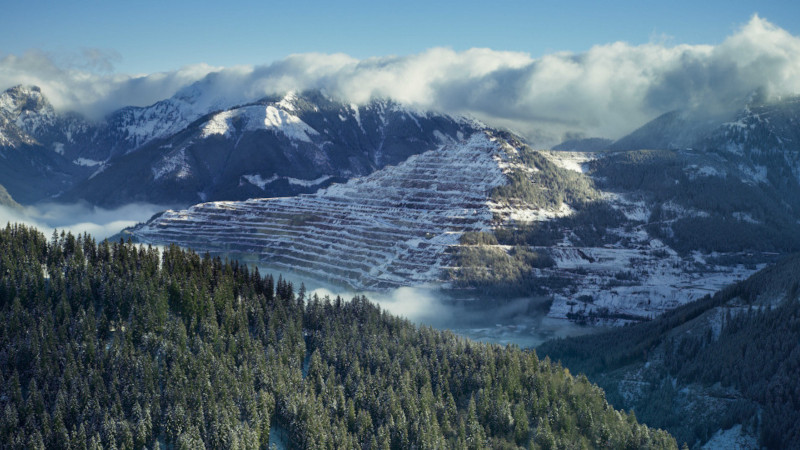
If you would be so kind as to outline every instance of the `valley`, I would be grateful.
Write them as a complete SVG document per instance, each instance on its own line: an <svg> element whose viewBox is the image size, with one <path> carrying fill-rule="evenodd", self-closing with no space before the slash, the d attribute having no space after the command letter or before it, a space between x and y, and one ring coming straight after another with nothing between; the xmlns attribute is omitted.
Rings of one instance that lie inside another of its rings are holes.
<svg viewBox="0 0 800 450"><path fill-rule="evenodd" d="M48 180L41 184L21 184L11 175L3 210L10 220L34 213L48 226L82 216L108 223L88 230L97 233L128 226L113 238L166 248L171 244L277 274L301 290L303 299L368 298L387 313L480 342L537 349L606 388L612 405L635 409L647 423L665 427L687 442L780 442L772 432L786 424L754 425L752 417L763 406L739 385L707 386L714 378L677 377L666 342L629 331L679 320L713 337L731 333L729 317L744 313L744 303L703 313L709 320L699 325L681 315L703 306L800 250L800 172L791 142L798 102L790 100L778 105L753 105L721 121L688 128L686 114L666 114L615 142L599 139L566 142L557 150L534 149L521 136L465 118L418 110L383 99L358 106L335 101L315 91L237 103L210 101L199 87L152 106L121 111L104 120L103 129L124 123L125 136L107 156L90 153L91 139L73 147L58 145L79 119L59 117L35 88L16 88L3 96L3 154L10 163L3 170ZM663 356L642 360L610 344L594 351L603 363L572 356L618 333L630 349ZM107 220L122 211L153 216L139 224ZM675 424L678 411L698 418L694 429ZM661 395L671 395L668 410L647 406ZM680 382L683 387L673 395L663 386ZM724 415L725 405L737 407L735 413ZM154 209L153 200L172 207ZM287 432L283 422L273 426Z"/></svg>

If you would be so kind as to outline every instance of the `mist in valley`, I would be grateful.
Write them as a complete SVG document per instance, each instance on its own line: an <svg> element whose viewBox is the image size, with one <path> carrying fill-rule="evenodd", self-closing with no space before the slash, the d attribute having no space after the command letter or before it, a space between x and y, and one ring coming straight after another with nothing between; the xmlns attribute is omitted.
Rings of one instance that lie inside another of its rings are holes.
<svg viewBox="0 0 800 450"><path fill-rule="evenodd" d="M125 228L147 220L155 214L167 208L163 206L144 203L135 203L112 209L101 208L84 203L63 204L59 203L41 203L30 206L25 206L21 210L0 205L0 223L3 227L7 223L20 223L37 228L49 237L54 230L71 232L75 234L88 233L98 240L106 239L118 233Z"/></svg>
<svg viewBox="0 0 800 450"><path fill-rule="evenodd" d="M600 328L580 326L564 320L547 317L550 301L546 298L536 297L490 300L473 298L467 293L446 293L438 286L402 287L385 291L360 291L289 271L254 263L252 258L242 258L251 266L257 265L262 274L272 273L276 278L280 275L294 284L297 291L304 284L309 297L316 295L321 298L341 296L346 301L362 294L391 314L405 318L416 324L451 330L460 335L479 341L501 344L515 344L521 347L534 347L549 339L597 332ZM56 230L80 234L87 233L99 240L110 238L126 228L145 221L167 207L160 205L140 203L127 205L113 209L100 208L84 203L71 204L43 203L18 209L0 206L0 224L20 223L37 228L48 237Z"/></svg>
<svg viewBox="0 0 800 450"><path fill-rule="evenodd" d="M258 268L262 275L270 273L277 279L279 275L293 283L296 293L304 284L307 297L317 296L321 299L327 296L333 299L338 296L347 301L356 296L363 295L393 315L405 318L418 325L450 330L462 336L478 341L504 345L514 344L524 348L533 348L550 339L600 332L605 328L581 326L566 320L547 317L551 299L543 297L525 297L510 299L479 299L466 293L457 293L442 290L440 286L402 287L385 291L362 291L320 280L294 272L259 264Z"/></svg>

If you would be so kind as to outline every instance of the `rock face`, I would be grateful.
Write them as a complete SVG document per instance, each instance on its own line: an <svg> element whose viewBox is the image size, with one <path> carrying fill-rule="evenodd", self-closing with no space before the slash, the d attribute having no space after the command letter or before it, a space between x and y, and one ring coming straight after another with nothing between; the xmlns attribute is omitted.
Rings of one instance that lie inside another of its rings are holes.
<svg viewBox="0 0 800 450"><path fill-rule="evenodd" d="M175 243L196 249L222 253L256 252L260 260L271 265L346 282L355 288L384 288L443 281L442 268L448 264L448 248L457 245L462 232L487 230L493 217L489 202L492 189L507 182L500 163L510 158L500 139L478 132L463 142L451 143L410 158L399 164L342 184L336 184L312 194L286 198L253 199L242 202L215 202L199 204L182 211L168 211L132 231L140 241L154 243Z"/></svg>

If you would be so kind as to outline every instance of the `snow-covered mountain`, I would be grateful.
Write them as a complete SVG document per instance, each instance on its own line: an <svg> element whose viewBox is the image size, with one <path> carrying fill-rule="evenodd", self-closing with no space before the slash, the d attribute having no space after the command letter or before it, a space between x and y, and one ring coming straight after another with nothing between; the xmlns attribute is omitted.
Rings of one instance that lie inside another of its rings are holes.
<svg viewBox="0 0 800 450"><path fill-rule="evenodd" d="M69 131L74 124L71 115L58 116L38 88L19 86L0 93L0 157L3 161L0 165L0 181L6 187L13 197L24 203L29 203L40 199L45 196L53 195L68 189L76 178L82 176L81 168L73 165L64 155L65 144L52 137L58 128Z"/></svg>
<svg viewBox="0 0 800 450"><path fill-rule="evenodd" d="M134 151L98 166L95 173L64 195L65 199L84 199L96 204L111 206L133 201L190 204L210 200L237 200L251 198L292 195L312 192L333 182L366 175L389 164L396 164L414 155L458 139L482 127L476 122L443 115L411 110L391 101L374 101L362 106L339 103L315 92L300 95L291 93L283 97L269 98L204 115L173 135L155 139Z"/></svg>
<svg viewBox="0 0 800 450"><path fill-rule="evenodd" d="M691 149L716 153L731 160L740 157L749 163L773 168L776 176L788 169L800 181L800 97L791 97L777 101L751 104L732 114L711 117L687 111L674 111L663 115L646 124L629 135L609 145L606 149L617 150L660 149L680 150Z"/></svg>
<svg viewBox="0 0 800 450"><path fill-rule="evenodd" d="M174 242L219 253L253 253L263 263L345 282L357 288L386 288L409 284L441 283L443 287L493 293L500 287L520 295L541 294L553 298L550 315L578 320L637 320L679 306L748 274L777 254L800 250L800 191L796 121L800 114L800 103L793 101L744 109L737 116L699 123L680 113L662 116L604 151L568 152L535 151L513 134L491 129L471 120L412 109L388 100L355 105L335 101L318 92L295 93L256 100L207 96L201 84L145 108L124 108L98 123L55 112L36 88L19 87L0 96L1 182L23 204L49 196L107 206L136 201L189 205L204 202L185 210L165 213L132 232L147 242ZM591 149L607 144L593 139Z"/></svg>
<svg viewBox="0 0 800 450"><path fill-rule="evenodd" d="M175 242L188 247L220 253L253 254L263 263L347 283L356 288L382 288L443 281L443 269L449 262L447 249L458 244L461 232L488 230L493 216L489 200L492 189L507 182L500 164L511 158L502 141L483 133L476 133L465 141L448 143L366 176L328 187L313 194L291 197L254 199L241 202L215 202L199 204L183 211L168 211L132 231L140 241L158 243Z"/></svg>
<svg viewBox="0 0 800 450"><path fill-rule="evenodd" d="M28 202L53 197L65 201L86 200L93 204L109 206L141 201L175 204L190 204L205 200L250 198L311 192L334 181L367 174L387 164L395 164L407 158L482 128L482 124L472 120L410 109L388 100L359 105L339 103L316 91L255 100L239 95L211 95L199 82L180 91L172 97L146 107L125 107L96 122L90 122L74 114L56 112L37 87L16 86L0 95L0 150L35 146L41 161L21 161L16 165L9 165L9 175L20 169L28 175L28 183L6 182L11 194ZM57 184L44 179L54 166L63 174Z"/></svg>
<svg viewBox="0 0 800 450"><path fill-rule="evenodd" d="M130 231L139 241L161 244L176 243L202 251L236 256L254 262L346 284L359 289L380 289L425 284L469 291L478 277L501 286L520 284L530 293L552 296L551 316L581 321L598 319L617 323L649 317L697 299L754 272L765 260L764 254L685 243L684 237L708 241L704 220L713 217L712 212L691 208L674 192L665 206L643 189L603 183L607 165L622 166L629 152L611 154L534 151L507 133L485 130L362 177L309 194L292 197L255 199L242 202L209 202L178 211L168 211ZM705 183L705 176L688 173L682 183ZM680 239L667 239L663 232L675 225ZM671 211L672 217L652 215L655 207ZM739 216L742 226L758 228L745 216ZM643 162L640 169L646 172L654 167ZM487 237L465 239L468 233ZM698 230L680 228L686 223Z"/></svg>

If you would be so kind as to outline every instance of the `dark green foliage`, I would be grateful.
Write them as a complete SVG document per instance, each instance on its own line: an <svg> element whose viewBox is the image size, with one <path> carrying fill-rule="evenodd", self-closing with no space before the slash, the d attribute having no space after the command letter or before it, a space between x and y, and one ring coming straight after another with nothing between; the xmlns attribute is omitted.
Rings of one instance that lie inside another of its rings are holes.
<svg viewBox="0 0 800 450"><path fill-rule="evenodd" d="M241 265L196 255L173 246L160 252L123 243L95 243L89 236L55 235L49 242L41 234L21 226L9 226L0 231L0 437L3 448L119 448L265 448L271 426L278 425L288 435L290 446L301 448L565 448L677 448L669 435L637 424L633 416L611 410L599 388L559 367L517 348L473 343L450 333L417 327L385 313L362 296L351 300L311 297L282 279L265 278Z"/></svg>
<svg viewBox="0 0 800 450"><path fill-rule="evenodd" d="M504 136L514 147L518 149L520 162L531 170L515 169L509 176L509 183L495 188L492 194L494 200L500 202L520 203L541 208L558 209L564 202L574 207L599 199L599 193L595 190L591 179L581 174L561 168L556 165L539 152L534 150L510 136Z"/></svg>
<svg viewBox="0 0 800 450"><path fill-rule="evenodd" d="M610 400L618 407L636 408L638 418L651 425L668 429L681 441L702 442L716 429L728 428L737 423L749 428L760 425L760 444L770 448L796 448L800 443L800 385L795 381L800 369L800 276L800 254L787 258L720 292L666 313L651 321L621 328L598 335L550 341L539 347L538 351L560 361L572 370L586 374L607 390ZM700 412L690 424L678 406L681 386L704 386L708 392L722 391L718 396L730 402L719 415ZM632 404L617 393L621 379L627 373L640 370L646 363L649 367L644 383L650 388ZM724 325L716 337L707 319L712 314L724 314ZM672 378L677 380L677 388L673 385Z"/></svg>
<svg viewBox="0 0 800 450"><path fill-rule="evenodd" d="M530 170L516 169L509 174L508 184L497 187L492 193L493 200L499 203L529 208L558 209L565 203L576 209L576 213L567 217L548 221L521 224L512 222L500 224L491 232L468 232L461 236L461 245L455 251L450 275L456 288L476 289L481 294L496 296L518 296L542 292L543 285L549 281L538 278L534 270L551 267L555 264L547 249L530 248L551 246L564 237L564 229L572 229L578 245L599 245L607 235L607 229L619 225L622 219L621 214L601 201L591 179L581 174L558 167L540 152L535 151L509 133L499 133L503 138L518 150L517 161ZM510 249L501 247L497 244L513 247Z"/></svg>
<svg viewBox="0 0 800 450"><path fill-rule="evenodd" d="M607 189L637 193L654 206L648 222L648 231L684 255L696 250L711 252L765 251L786 253L800 250L800 226L795 219L800 212L800 187L792 173L768 159L762 162L769 175L766 183L747 182L747 176L738 172L750 163L726 151L704 155L667 150L640 150L612 153L591 163L591 173ZM707 164L723 173L731 172L726 176L695 176L691 167L697 168L699 164ZM676 206L691 211L700 211L707 215L686 217L686 213L678 214L672 209ZM748 213L747 221L736 214Z"/></svg>
<svg viewBox="0 0 800 450"><path fill-rule="evenodd" d="M455 268L450 270L450 275L456 288L465 288L476 289L481 293L494 295L503 294L509 296L530 294L537 291L539 282L532 271L533 268L553 267L554 261L545 250L532 250L529 246L521 245L507 249L498 245L497 239L493 234L469 232L462 235L461 245L457 247L454 259Z"/></svg>

